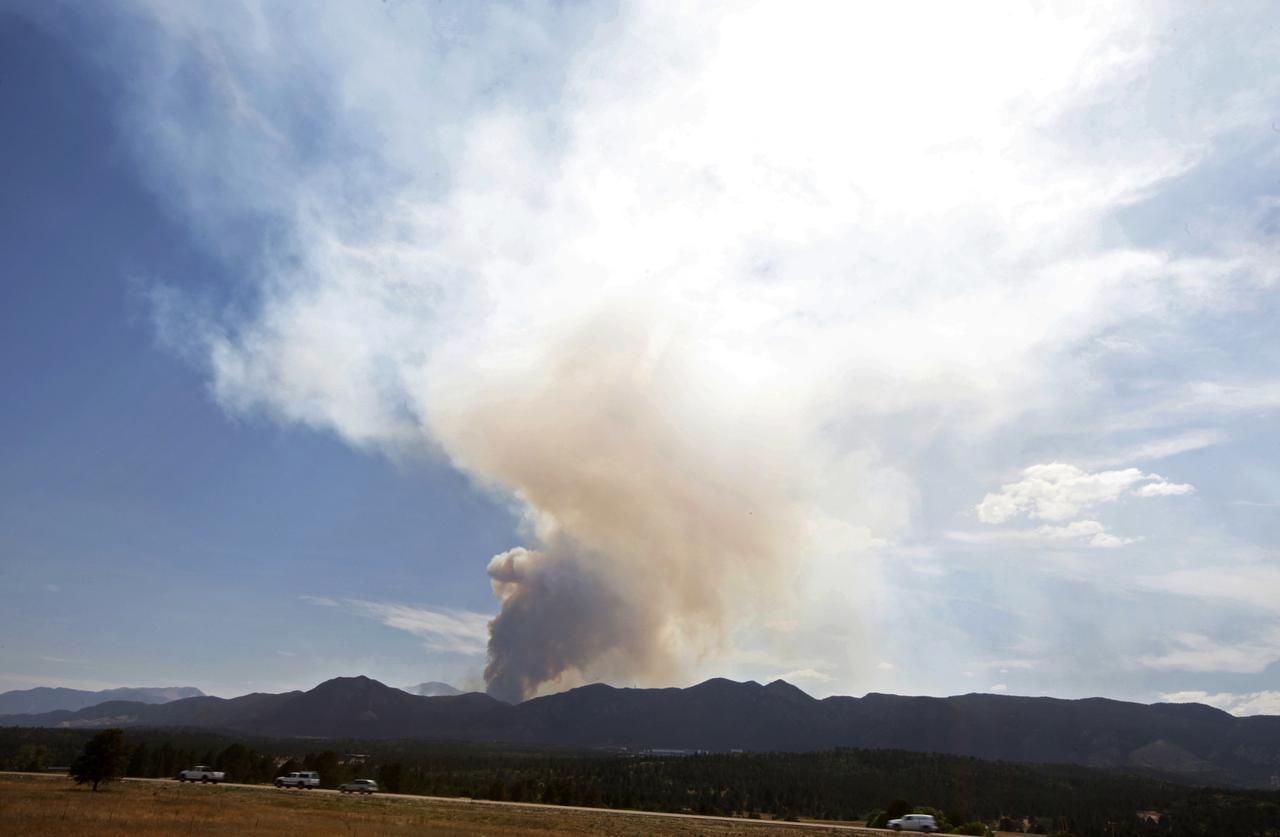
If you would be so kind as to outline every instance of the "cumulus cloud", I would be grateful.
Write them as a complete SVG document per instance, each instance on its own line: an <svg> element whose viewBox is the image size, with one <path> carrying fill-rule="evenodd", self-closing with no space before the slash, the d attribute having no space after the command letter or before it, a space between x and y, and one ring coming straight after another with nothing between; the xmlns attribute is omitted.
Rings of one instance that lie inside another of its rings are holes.
<svg viewBox="0 0 1280 837"><path fill-rule="evenodd" d="M1184 495L1195 491L1192 485L1170 483L1157 474L1146 474L1135 468L1089 473L1078 467L1063 463L1049 463L1030 466L1022 471L1022 480L1002 486L999 492L989 493L976 507L979 519L984 523L999 524L1019 516L1051 521L1066 521L1097 505L1114 502L1127 495L1145 497Z"/></svg>
<svg viewBox="0 0 1280 837"><path fill-rule="evenodd" d="M188 316L165 332L206 368L215 398L227 409L325 429L364 449L430 451L519 506L527 542L485 562L502 608L488 640L490 689L507 698L621 673L660 683L725 652L735 625L788 606L789 581L824 555L847 561L909 527L931 448L979 443L1033 415L1078 408L1099 368L1078 348L1125 329L1174 328L1225 295L1258 287L1272 269L1265 248L1234 247L1263 233L1244 224L1231 243L1117 240L1113 218L1199 166L1266 109L1272 76L1246 77L1230 95L1168 96L1163 79L1188 72L1179 58L1197 11L1168 18L1139 5L1073 11L938 4L927 15L899 5L837 5L801 13L790 4L626 4L615 17L573 7L477 6L461 13L432 4L349 4L303 20L280 4L176 4L141 1L112 32L131 61L105 62L128 81L130 137L155 184L251 287L227 315ZM1121 540L1072 516L1128 493L1191 490L1133 469L1092 473L1050 463L980 503L979 518L998 524L1021 514L1046 524L1039 537L1113 547ZM399 625L474 645L478 622L379 611ZM260 251L242 243L244 227L270 231Z"/></svg>

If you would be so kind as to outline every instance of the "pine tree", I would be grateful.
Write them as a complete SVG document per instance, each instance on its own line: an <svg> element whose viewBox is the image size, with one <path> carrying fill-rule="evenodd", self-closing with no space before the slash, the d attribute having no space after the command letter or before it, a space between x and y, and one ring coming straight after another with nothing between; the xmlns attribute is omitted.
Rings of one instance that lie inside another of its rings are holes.
<svg viewBox="0 0 1280 837"><path fill-rule="evenodd" d="M127 759L122 729L108 729L98 733L88 741L82 754L76 758L70 767L69 773L77 784L91 783L93 792L97 790L100 783L110 782L123 774Z"/></svg>

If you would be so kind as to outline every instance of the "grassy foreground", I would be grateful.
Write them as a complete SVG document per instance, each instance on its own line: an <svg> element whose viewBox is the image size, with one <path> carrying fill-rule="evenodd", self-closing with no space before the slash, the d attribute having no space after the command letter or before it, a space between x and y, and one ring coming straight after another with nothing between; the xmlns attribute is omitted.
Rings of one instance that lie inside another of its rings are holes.
<svg viewBox="0 0 1280 837"><path fill-rule="evenodd" d="M117 782L94 793L62 777L0 775L0 834L117 837L191 835L256 835L305 834L309 837L398 834L411 835L487 835L491 837L517 837L554 834L683 837L775 837L805 835L857 835L847 830L657 817L622 812L559 810L373 796L366 798L332 794L134 781Z"/></svg>

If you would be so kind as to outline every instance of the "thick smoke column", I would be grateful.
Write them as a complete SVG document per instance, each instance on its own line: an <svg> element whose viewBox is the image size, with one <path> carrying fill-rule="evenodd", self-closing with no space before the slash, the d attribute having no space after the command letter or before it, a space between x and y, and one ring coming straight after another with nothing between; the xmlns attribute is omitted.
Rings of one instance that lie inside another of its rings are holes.
<svg viewBox="0 0 1280 837"><path fill-rule="evenodd" d="M503 608L492 624L486 680L492 693L507 700L528 696L541 686L570 684L589 675L672 682L685 673L681 667L722 642L733 614L785 598L786 557L804 553L804 530L790 491L795 488L795 463L786 461L788 430L767 423L767 415L726 414L727 396L687 338L655 327L642 304L590 315L587 325L503 374L490 370L483 386L459 387L430 399L432 427L458 465L515 492L528 510L528 529L537 549L516 548L492 559L487 570Z"/></svg>

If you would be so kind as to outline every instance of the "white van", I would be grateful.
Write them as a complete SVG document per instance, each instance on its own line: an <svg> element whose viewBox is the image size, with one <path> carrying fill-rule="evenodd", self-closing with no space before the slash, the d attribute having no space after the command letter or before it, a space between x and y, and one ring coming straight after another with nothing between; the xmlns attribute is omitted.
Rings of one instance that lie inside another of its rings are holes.
<svg viewBox="0 0 1280 837"><path fill-rule="evenodd" d="M298 772L291 772L284 776L277 777L274 782L277 788L289 787L302 789L319 788L320 784L320 774L312 771L300 771Z"/></svg>

